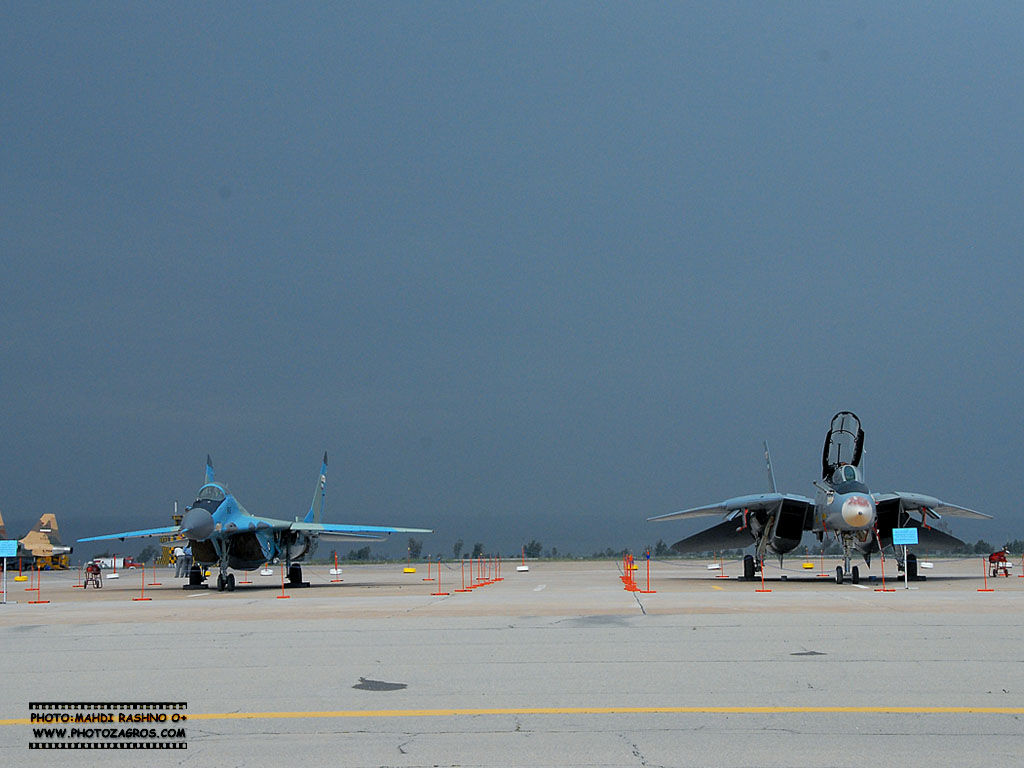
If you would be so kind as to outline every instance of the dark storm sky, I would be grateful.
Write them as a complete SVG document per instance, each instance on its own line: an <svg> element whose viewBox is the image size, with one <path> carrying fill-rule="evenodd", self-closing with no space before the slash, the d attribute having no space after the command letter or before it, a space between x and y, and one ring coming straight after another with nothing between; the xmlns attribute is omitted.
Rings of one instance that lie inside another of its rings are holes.
<svg viewBox="0 0 1024 768"><path fill-rule="evenodd" d="M645 517L766 488L759 441L769 439L782 489L811 495L829 417L853 409L865 423L871 488L920 491L997 515L994 523L952 523L969 540L1024 536L1020 510L1024 204L1024 8L1018 3L339 3L197 4L4 2L0 7L0 248L4 289L0 310L0 508L18 536L43 512L57 511L64 538L168 524L173 499L192 499L207 455L250 511L290 518L307 507L323 450L331 452L327 520L435 527L424 551L448 551L457 537L508 553L533 537L566 553L673 541L702 524L646 524Z"/></svg>

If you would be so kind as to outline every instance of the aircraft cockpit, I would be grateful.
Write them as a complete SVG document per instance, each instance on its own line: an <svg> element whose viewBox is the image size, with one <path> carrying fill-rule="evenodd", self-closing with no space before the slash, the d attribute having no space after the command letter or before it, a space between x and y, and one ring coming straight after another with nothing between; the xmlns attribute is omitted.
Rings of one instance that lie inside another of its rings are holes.
<svg viewBox="0 0 1024 768"><path fill-rule="evenodd" d="M861 479L855 466L848 464L842 464L836 468L832 479L833 485L838 485L842 483L851 482L859 482Z"/></svg>
<svg viewBox="0 0 1024 768"><path fill-rule="evenodd" d="M209 484L202 487L199 492L196 499L188 509L197 507L205 509L212 514L226 498L225 490L217 484Z"/></svg>
<svg viewBox="0 0 1024 768"><path fill-rule="evenodd" d="M834 415L824 443L822 461L822 480L832 479L836 482L848 482L842 474L838 474L844 465L851 465L855 468L860 465L863 452L864 432L856 415L847 411L842 411Z"/></svg>

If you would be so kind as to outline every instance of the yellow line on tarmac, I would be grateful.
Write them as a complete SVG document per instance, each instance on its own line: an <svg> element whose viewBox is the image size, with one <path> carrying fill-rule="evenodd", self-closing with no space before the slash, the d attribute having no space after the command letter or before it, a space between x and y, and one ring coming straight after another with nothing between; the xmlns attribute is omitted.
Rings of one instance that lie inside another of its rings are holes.
<svg viewBox="0 0 1024 768"><path fill-rule="evenodd" d="M220 720L295 719L330 718L336 719L454 717L494 715L592 715L615 714L735 714L739 715L814 714L971 714L1024 715L1024 707L987 707L953 706L943 707L887 706L693 706L689 707L567 707L381 710L202 713L188 713L185 725L190 721ZM28 718L0 719L0 726L32 724Z"/></svg>
<svg viewBox="0 0 1024 768"><path fill-rule="evenodd" d="M890 706L840 707L783 706L745 707L706 707L571 707L392 710L370 710L201 714L188 715L190 720L239 719L345 718L370 718L449 717L491 715L557 715L612 714L777 714L800 713L867 713L896 714L995 714L1024 715L1024 707L910 707Z"/></svg>

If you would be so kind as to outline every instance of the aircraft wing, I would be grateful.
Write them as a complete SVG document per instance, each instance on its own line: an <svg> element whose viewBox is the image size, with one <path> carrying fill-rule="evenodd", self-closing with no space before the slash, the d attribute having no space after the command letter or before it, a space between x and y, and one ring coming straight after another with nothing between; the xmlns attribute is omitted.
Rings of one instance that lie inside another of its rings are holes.
<svg viewBox="0 0 1024 768"><path fill-rule="evenodd" d="M892 530L896 527L918 529L918 543L924 550L933 551L955 550L969 547L965 542L937 528L925 525L920 521L911 517L900 511L898 495L893 494L877 494L881 496L891 496L876 505L878 510L877 530L883 546L888 546L892 544Z"/></svg>
<svg viewBox="0 0 1024 768"><path fill-rule="evenodd" d="M671 545L671 549L678 553L683 554L711 551L720 551L726 549L741 549L751 544L752 539L749 529L743 527L742 520L732 517L712 527L678 541Z"/></svg>
<svg viewBox="0 0 1024 768"><path fill-rule="evenodd" d="M966 549L968 546L965 542L949 534L932 527L927 528L917 525L918 531L918 542L920 546L927 550L940 551Z"/></svg>
<svg viewBox="0 0 1024 768"><path fill-rule="evenodd" d="M648 518L648 521L664 521L716 515L722 515L741 510L756 511L764 510L776 507L783 501L790 501L809 505L813 505L813 500L799 495L776 493L768 493L736 497L714 504Z"/></svg>
<svg viewBox="0 0 1024 768"><path fill-rule="evenodd" d="M361 541L368 542L373 542L382 541L387 538L387 534L378 534L358 533L350 532L346 533L336 532L319 532L317 536L328 541L343 542L357 542Z"/></svg>
<svg viewBox="0 0 1024 768"><path fill-rule="evenodd" d="M898 500L904 510L927 510L927 514L936 519L946 516L979 519L993 519L991 515L981 513L971 509L947 503L935 497L922 494L895 491L897 492L871 494L877 505Z"/></svg>
<svg viewBox="0 0 1024 768"><path fill-rule="evenodd" d="M180 526L169 526L158 528L137 530L77 539L78 543L85 542L107 540L113 540L117 539L122 540L130 538L140 538L162 536L178 533L180 530Z"/></svg>
<svg viewBox="0 0 1024 768"><path fill-rule="evenodd" d="M384 540L390 533L433 533L431 529L373 526L342 524L295 522L289 525L290 530L301 532L316 534L325 539L337 541L377 541Z"/></svg>

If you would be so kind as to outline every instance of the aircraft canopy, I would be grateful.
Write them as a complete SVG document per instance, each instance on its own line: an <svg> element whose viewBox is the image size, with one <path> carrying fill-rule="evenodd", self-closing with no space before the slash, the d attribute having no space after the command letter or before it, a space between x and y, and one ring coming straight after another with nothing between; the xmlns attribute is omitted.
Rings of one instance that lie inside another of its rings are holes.
<svg viewBox="0 0 1024 768"><path fill-rule="evenodd" d="M223 501L226 497L223 489L216 485L210 484L201 488L197 497L197 501L205 501L207 500L219 502Z"/></svg>

